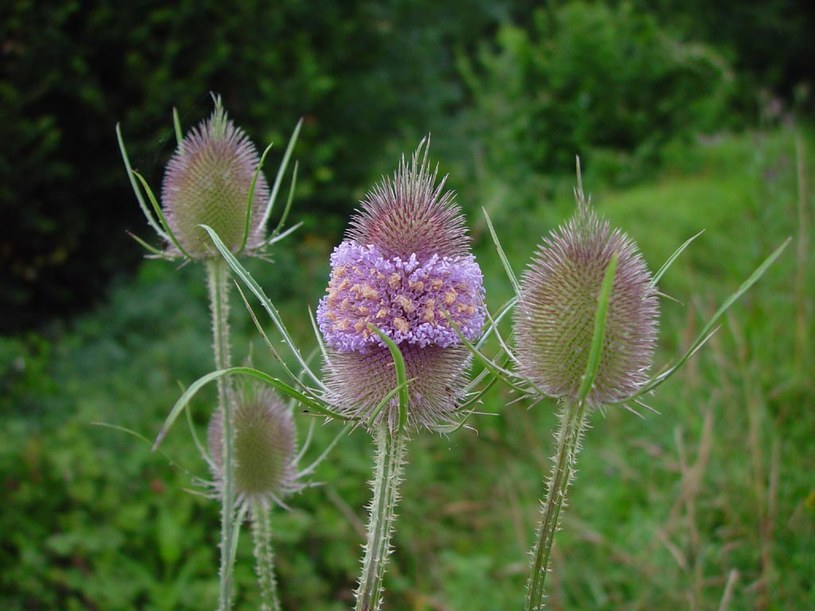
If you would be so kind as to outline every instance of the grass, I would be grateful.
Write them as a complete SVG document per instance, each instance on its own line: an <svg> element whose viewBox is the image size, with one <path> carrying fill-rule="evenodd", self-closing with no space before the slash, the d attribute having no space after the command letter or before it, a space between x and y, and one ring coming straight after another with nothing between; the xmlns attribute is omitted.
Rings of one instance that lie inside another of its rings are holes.
<svg viewBox="0 0 815 611"><path fill-rule="evenodd" d="M815 609L815 460L811 441L815 423L815 388L811 378L815 263L811 250L791 248L732 312L709 346L648 402L658 413L639 418L618 408L592 418L563 527L555 545L549 600L552 609ZM207 474L182 423L177 424L165 443L166 456L150 453L148 444L130 435L90 424L99 421L126 427L152 439L178 393L177 381L187 384L211 368L202 269L147 262L135 280L114 289L108 303L67 329L40 336L0 339L0 408L9 436L0 449L0 468L6 501L0 517L0 607L5 608L195 609L214 606L217 596L218 504L186 491ZM492 389L469 429L447 437L423 435L411 442L393 559L386 579L388 609L517 609L521 607L535 522L552 451L555 414L551 404L529 408L499 387ZM636 238L653 270L689 235L707 230L665 277L661 289L683 303L664 300L659 363L678 353L720 301L787 235L807 239L814 195L798 193L799 177L813 175L815 139L806 131L806 168L797 165L794 132L783 130L726 137L674 152L666 170L646 184L624 191L607 190L589 171L584 183L599 211ZM274 511L272 525L284 608L321 610L349 608L358 567L372 447L366 435L358 431L343 441L316 474L323 485L292 499L292 512ZM252 265L299 340L312 342L303 304L315 304L327 277L328 241L309 233L280 252L275 266ZM571 212L573 203L563 195L519 216L493 216L515 271L521 271L541 235ZM488 298L494 310L511 291L475 210L468 210L477 234L477 253L488 280ZM238 359L252 349L256 366L274 371L276 367L236 302L234 333ZM243 538L238 561L239 609L256 606L249 537ZM191 413L202 431L215 393L196 399ZM314 454L334 435L340 425L316 423ZM310 419L298 418L302 438Z"/></svg>

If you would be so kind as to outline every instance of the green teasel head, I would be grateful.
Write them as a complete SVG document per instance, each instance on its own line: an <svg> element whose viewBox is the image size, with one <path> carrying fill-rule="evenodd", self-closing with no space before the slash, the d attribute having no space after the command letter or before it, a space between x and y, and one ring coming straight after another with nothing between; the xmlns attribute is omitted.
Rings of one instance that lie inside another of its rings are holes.
<svg viewBox="0 0 815 611"><path fill-rule="evenodd" d="M178 243L169 245L170 254L178 254L178 245L192 259L201 260L219 256L209 237L200 226L204 224L213 228L227 247L234 253L257 250L264 244L264 217L270 194L268 183L259 168L260 157L256 148L243 131L228 118L219 98L215 97L215 111L209 118L190 130L179 144L167 167L162 186L161 202L168 226Z"/></svg>
<svg viewBox="0 0 815 611"><path fill-rule="evenodd" d="M605 273L614 255L618 258L609 300L599 364L595 380L585 400L591 407L624 401L636 393L647 381L657 338L659 308L658 295L645 262L633 240L595 214L579 188L577 194L578 208L573 217L543 240L522 278L518 305L515 315L515 335L520 373L535 384L544 394L565 400L578 400L591 349L599 296Z"/></svg>
<svg viewBox="0 0 815 611"><path fill-rule="evenodd" d="M272 503L281 504L284 498L301 489L296 468L296 430L291 410L274 392L264 387L252 387L237 394L233 408L234 461L234 478L237 503L251 508L259 503L266 507ZM210 463L214 478L216 490L221 491L223 484L223 423L220 411L216 411L211 419L208 432L208 445L211 458Z"/></svg>

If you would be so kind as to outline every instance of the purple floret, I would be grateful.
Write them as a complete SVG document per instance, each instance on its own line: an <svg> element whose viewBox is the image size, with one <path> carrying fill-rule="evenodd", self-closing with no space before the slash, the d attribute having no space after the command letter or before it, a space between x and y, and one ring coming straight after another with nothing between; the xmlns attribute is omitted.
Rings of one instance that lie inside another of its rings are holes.
<svg viewBox="0 0 815 611"><path fill-rule="evenodd" d="M478 339L485 318L483 276L473 256L440 257L434 254L421 262L415 253L405 260L398 256L386 257L373 245L363 246L347 239L335 249L331 257L332 271L327 293L318 306L317 319L327 345L338 352L368 352L373 346L384 346L382 339L368 327L370 323L381 330L398 344L406 343L422 347L434 345L444 348L459 345L460 338L450 323L451 319L469 341Z"/></svg>

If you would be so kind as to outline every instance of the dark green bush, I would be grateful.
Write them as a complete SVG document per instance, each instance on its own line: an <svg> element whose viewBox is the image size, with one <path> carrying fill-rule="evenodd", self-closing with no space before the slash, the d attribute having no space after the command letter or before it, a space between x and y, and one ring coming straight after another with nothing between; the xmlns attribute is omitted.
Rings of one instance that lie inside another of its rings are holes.
<svg viewBox="0 0 815 611"><path fill-rule="evenodd" d="M0 333L36 326L100 298L111 275L132 268L140 256L140 248L125 235L127 228L148 237L119 158L113 127L120 121L134 164L158 190L164 164L173 147L171 109L176 105L186 128L209 114L209 91L221 93L228 111L260 147L273 140L278 145L267 163L275 168L284 144L300 115L307 119L297 154L302 161L298 194L298 220L307 219L314 231L336 236L344 225L341 218L355 203L370 179L387 166L382 163L384 145L410 125L423 133L430 118L460 101L450 45L472 45L500 12L493 2L470 3L463 19L462 2L432 3L300 0L222 2L185 0L169 5L148 0L124 3L66 0L45 3L23 0L0 7L0 90L2 158L0 168Z"/></svg>
<svg viewBox="0 0 815 611"><path fill-rule="evenodd" d="M486 165L512 181L530 175L572 172L576 154L607 166L612 178L638 167L640 172L658 158L662 145L676 138L720 127L727 113L732 74L724 61L710 46L681 40L662 28L654 17L625 3L615 7L599 3L577 2L536 10L533 25L529 30L508 24L499 30L493 47L483 47L477 62L462 61L462 68L473 95L474 109L468 120L484 151Z"/></svg>

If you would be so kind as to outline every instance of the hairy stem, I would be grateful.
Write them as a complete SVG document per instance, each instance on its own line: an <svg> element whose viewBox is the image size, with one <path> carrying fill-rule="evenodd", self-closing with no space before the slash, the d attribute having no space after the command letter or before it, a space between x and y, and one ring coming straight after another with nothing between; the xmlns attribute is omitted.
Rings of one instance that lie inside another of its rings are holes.
<svg viewBox="0 0 815 611"><path fill-rule="evenodd" d="M261 593L261 611L281 611L277 590L277 585L274 572L274 559L271 541L271 529L269 519L270 511L259 502L255 502L252 512L252 524L254 544L254 551L258 581Z"/></svg>
<svg viewBox="0 0 815 611"><path fill-rule="evenodd" d="M374 479L372 483L373 497L371 503L362 573L356 593L356 611L373 611L379 609L382 602L384 574L391 549L390 541L396 517L395 511L399 498L398 488L402 480L407 442L407 436L403 431L391 432L386 423L378 427L375 439L376 445L376 455Z"/></svg>
<svg viewBox="0 0 815 611"><path fill-rule="evenodd" d="M218 397L218 408L221 414L223 449L223 463L222 518L219 611L227 611L231 608L232 598L232 570L235 529L235 497L233 467L233 447L234 435L233 431L231 393L227 379L222 377L217 381ZM207 272L213 332L213 347L215 367L218 371L230 367L230 345L228 319L228 271L223 259L218 258L207 261Z"/></svg>
<svg viewBox="0 0 815 611"><path fill-rule="evenodd" d="M542 506L541 519L538 531L538 538L532 550L532 564L528 584L525 610L530 611L544 608L545 583L553 540L559 524L560 512L565 503L568 489L575 472L575 463L586 424L588 412L584 401L565 404L560 414L560 425L557 435L557 446L552 473L547 486L547 494Z"/></svg>

